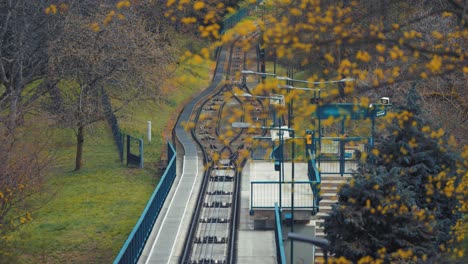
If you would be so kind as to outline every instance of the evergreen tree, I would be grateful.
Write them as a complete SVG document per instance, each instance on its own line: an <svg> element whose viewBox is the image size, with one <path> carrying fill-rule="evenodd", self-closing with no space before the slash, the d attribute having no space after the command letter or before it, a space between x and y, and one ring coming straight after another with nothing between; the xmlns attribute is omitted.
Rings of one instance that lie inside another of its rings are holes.
<svg viewBox="0 0 468 264"><path fill-rule="evenodd" d="M434 131L419 117L418 96L413 88L408 94L408 103L395 113L391 113L381 127L379 143L370 153L369 158L372 162L360 164L352 180L339 191L340 200L325 221L325 231L331 243L331 251L337 256L343 256L350 260L356 261L364 257L389 261L398 261L409 260L422 262L438 259L454 240L454 235L451 231L461 216L457 194L457 188L466 169L466 165L456 153L452 153L442 130Z"/></svg>

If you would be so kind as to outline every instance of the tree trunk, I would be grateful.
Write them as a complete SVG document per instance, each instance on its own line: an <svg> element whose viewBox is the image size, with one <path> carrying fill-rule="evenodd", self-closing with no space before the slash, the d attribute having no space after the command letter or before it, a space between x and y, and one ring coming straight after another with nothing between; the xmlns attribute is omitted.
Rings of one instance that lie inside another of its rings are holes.
<svg viewBox="0 0 468 264"><path fill-rule="evenodd" d="M11 97L10 102L9 115L7 123L7 127L10 131L11 130L15 129L17 124L18 108L18 104L19 96L18 96L15 88L13 87L12 86L10 97Z"/></svg>
<svg viewBox="0 0 468 264"><path fill-rule="evenodd" d="M76 160L75 163L75 171L79 171L82 167L82 156L83 152L84 136L84 127L85 126L81 125L78 127L78 131L76 136L77 138Z"/></svg>

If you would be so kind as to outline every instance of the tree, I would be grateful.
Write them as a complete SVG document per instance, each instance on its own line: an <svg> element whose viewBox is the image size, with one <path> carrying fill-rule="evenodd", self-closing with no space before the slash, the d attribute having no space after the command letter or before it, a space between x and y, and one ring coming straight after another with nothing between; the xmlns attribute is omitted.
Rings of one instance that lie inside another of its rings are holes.
<svg viewBox="0 0 468 264"><path fill-rule="evenodd" d="M346 101L367 96L371 100L384 96L393 95L395 100L417 79L418 87L432 104L422 106L433 111L453 106L460 118L466 117L466 106L464 102L468 101L468 96L464 91L468 69L466 57L466 13L468 2L460 0L428 1L414 0L379 1L361 0L357 1L347 0L322 1L318 0L292 1L263 1L266 13L255 20L243 20L236 29L223 36L219 36L219 19L214 19L213 1L199 1L193 2L169 0L167 4L170 18L189 25L197 25L201 35L219 40L213 43L213 48L230 42L234 36L245 36L245 40L238 41L242 47L248 50L252 44L251 32L261 32L258 41L266 51L266 61L274 61L287 70L290 76L301 70L301 78L310 81L340 80L345 77L354 78L357 82L347 82L345 87L308 85L312 88L322 88L321 95L323 101L328 102L339 100ZM282 93L277 84L285 82L268 78L255 90L265 93ZM467 128L465 123L445 122L450 133L458 134L457 140L465 142L463 136ZM294 91L286 95L286 103L292 99L300 100L298 93ZM434 80L441 84L434 89ZM256 1L248 1L253 5ZM315 111L311 109L307 113Z"/></svg>
<svg viewBox="0 0 468 264"><path fill-rule="evenodd" d="M11 234L21 226L31 221L31 212L40 202L34 205L28 202L27 198L34 194L43 192L43 183L46 171L51 162L51 155L47 139L49 135L39 132L28 127L28 113L37 108L37 102L54 84L47 76L48 53L47 42L61 32L58 23L59 17L49 16L43 12L49 1L25 1L21 0L11 1L1 0L0 5L0 263L6 263L10 261L10 256L7 247Z"/></svg>
<svg viewBox="0 0 468 264"><path fill-rule="evenodd" d="M82 12L79 5L75 9L70 8L64 20L63 31L63 36L53 41L50 45L49 67L60 87L58 94L61 104L55 113L61 124L74 129L76 134L77 144L75 170L80 170L82 166L83 145L86 126L105 119L105 113L102 102L102 93L106 93L117 105L114 110L116 111L131 101L154 99L158 98L158 89L170 73L172 60L171 50L165 44L158 40L159 35L148 32L144 23L129 10L117 12L104 8L95 15L88 16L86 12Z"/></svg>
<svg viewBox="0 0 468 264"><path fill-rule="evenodd" d="M47 70L48 56L47 43L51 37L59 33L60 29L57 24L59 17L53 16L49 16L43 12L49 1L26 1L22 0L12 1L1 0L0 3L0 62L0 123L14 130L18 123L21 123L22 116L29 106L54 85L47 77ZM58 12L56 8L54 12Z"/></svg>
<svg viewBox="0 0 468 264"><path fill-rule="evenodd" d="M398 171L387 171L385 167L368 167L364 165L353 178L350 183L343 186L339 193L339 203L333 206L333 210L325 221L325 231L331 244L331 250L337 258L343 256L348 260L355 262L366 257L385 260L389 262L396 262L408 260L398 253L411 250L411 257L416 256L420 260L434 258L438 248L433 242L435 234L431 229L432 221L427 220L423 222L414 216L419 215L427 217L424 211L414 206L415 202L413 196L398 179Z"/></svg>
<svg viewBox="0 0 468 264"><path fill-rule="evenodd" d="M42 130L24 129L17 128L14 130L5 126L0 126L0 263L11 263L11 256L8 245L13 232L25 224L29 223L32 219L32 214L34 210L45 203L45 200L35 198L33 202L28 198L44 191L43 185L47 170L51 163L53 155L50 150L50 146L47 138L51 136L43 131L47 129ZM53 192L40 196L48 199Z"/></svg>
<svg viewBox="0 0 468 264"><path fill-rule="evenodd" d="M418 117L420 113L416 91L412 88L407 96L408 101L401 111L390 115L387 121L382 125L379 143L368 158L372 162L362 163L350 182L339 191L339 201L325 221L325 231L331 243L332 251L338 256L345 256L348 260L357 261L365 256L388 261L406 261L410 259L417 262L440 260L442 255L447 251L453 250L453 243L458 239L453 229L461 219L462 213L466 208L466 196L463 192L466 182L467 163L453 151L442 130L432 131L426 122Z"/></svg>

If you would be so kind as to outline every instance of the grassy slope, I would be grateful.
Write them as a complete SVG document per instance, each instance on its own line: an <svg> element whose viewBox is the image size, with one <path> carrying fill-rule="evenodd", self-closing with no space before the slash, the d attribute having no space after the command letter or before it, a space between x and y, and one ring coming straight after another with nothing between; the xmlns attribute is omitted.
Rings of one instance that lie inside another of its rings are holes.
<svg viewBox="0 0 468 264"><path fill-rule="evenodd" d="M205 63L200 66L192 64L184 64L176 72L176 78L168 83L163 95L166 99L159 103L135 104L120 114L122 129L135 136L146 136L146 120L153 121L153 141L148 145L145 138L145 161L149 169L129 169L119 163L116 148L112 140L109 128L104 122L91 128L85 139L84 158L84 169L78 173L73 171L75 147L73 130L57 130L54 134L55 148L58 156L47 183L48 193L54 193L52 199L44 206L33 212L33 221L14 234L12 241L14 246L12 253L18 255L18 263L111 263L138 219L157 182L153 164L157 162L166 144L161 135L169 119L175 119L181 103L195 93L206 87L210 80L209 71L213 64ZM47 199L48 195L38 195L32 199L38 200Z"/></svg>
<svg viewBox="0 0 468 264"><path fill-rule="evenodd" d="M33 221L27 225L15 236L17 254L21 254L20 262L29 263L62 263L66 262L85 263L91 263L110 262L113 258L138 218L154 186L154 181L150 171L144 170L129 169L116 162L116 149L106 126L102 125L94 128L93 134L86 138L85 153L85 169L79 172L73 172L74 145L67 145L58 151L57 166L47 182L47 187L54 195L48 204L33 213ZM73 137L72 131L59 131L57 137ZM37 197L41 199L46 197Z"/></svg>

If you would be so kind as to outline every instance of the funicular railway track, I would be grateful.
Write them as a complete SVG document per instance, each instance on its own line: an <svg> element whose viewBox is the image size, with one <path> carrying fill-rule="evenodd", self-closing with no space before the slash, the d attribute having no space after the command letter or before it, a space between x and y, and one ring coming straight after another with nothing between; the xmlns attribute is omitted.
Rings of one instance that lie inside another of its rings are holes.
<svg viewBox="0 0 468 264"><path fill-rule="evenodd" d="M263 129L248 129L232 128L231 123L244 121L251 118L262 124L263 105L257 99L246 97L237 97L233 90L249 93L248 88L235 79L244 66L245 60L245 52L234 44L230 48L226 83L204 99L199 103L192 119L194 124L191 134L202 150L205 167L204 178L185 244L180 263L235 263L236 251L236 230L238 218L239 196L241 171L246 159L246 153L250 146L249 137L263 134Z"/></svg>

